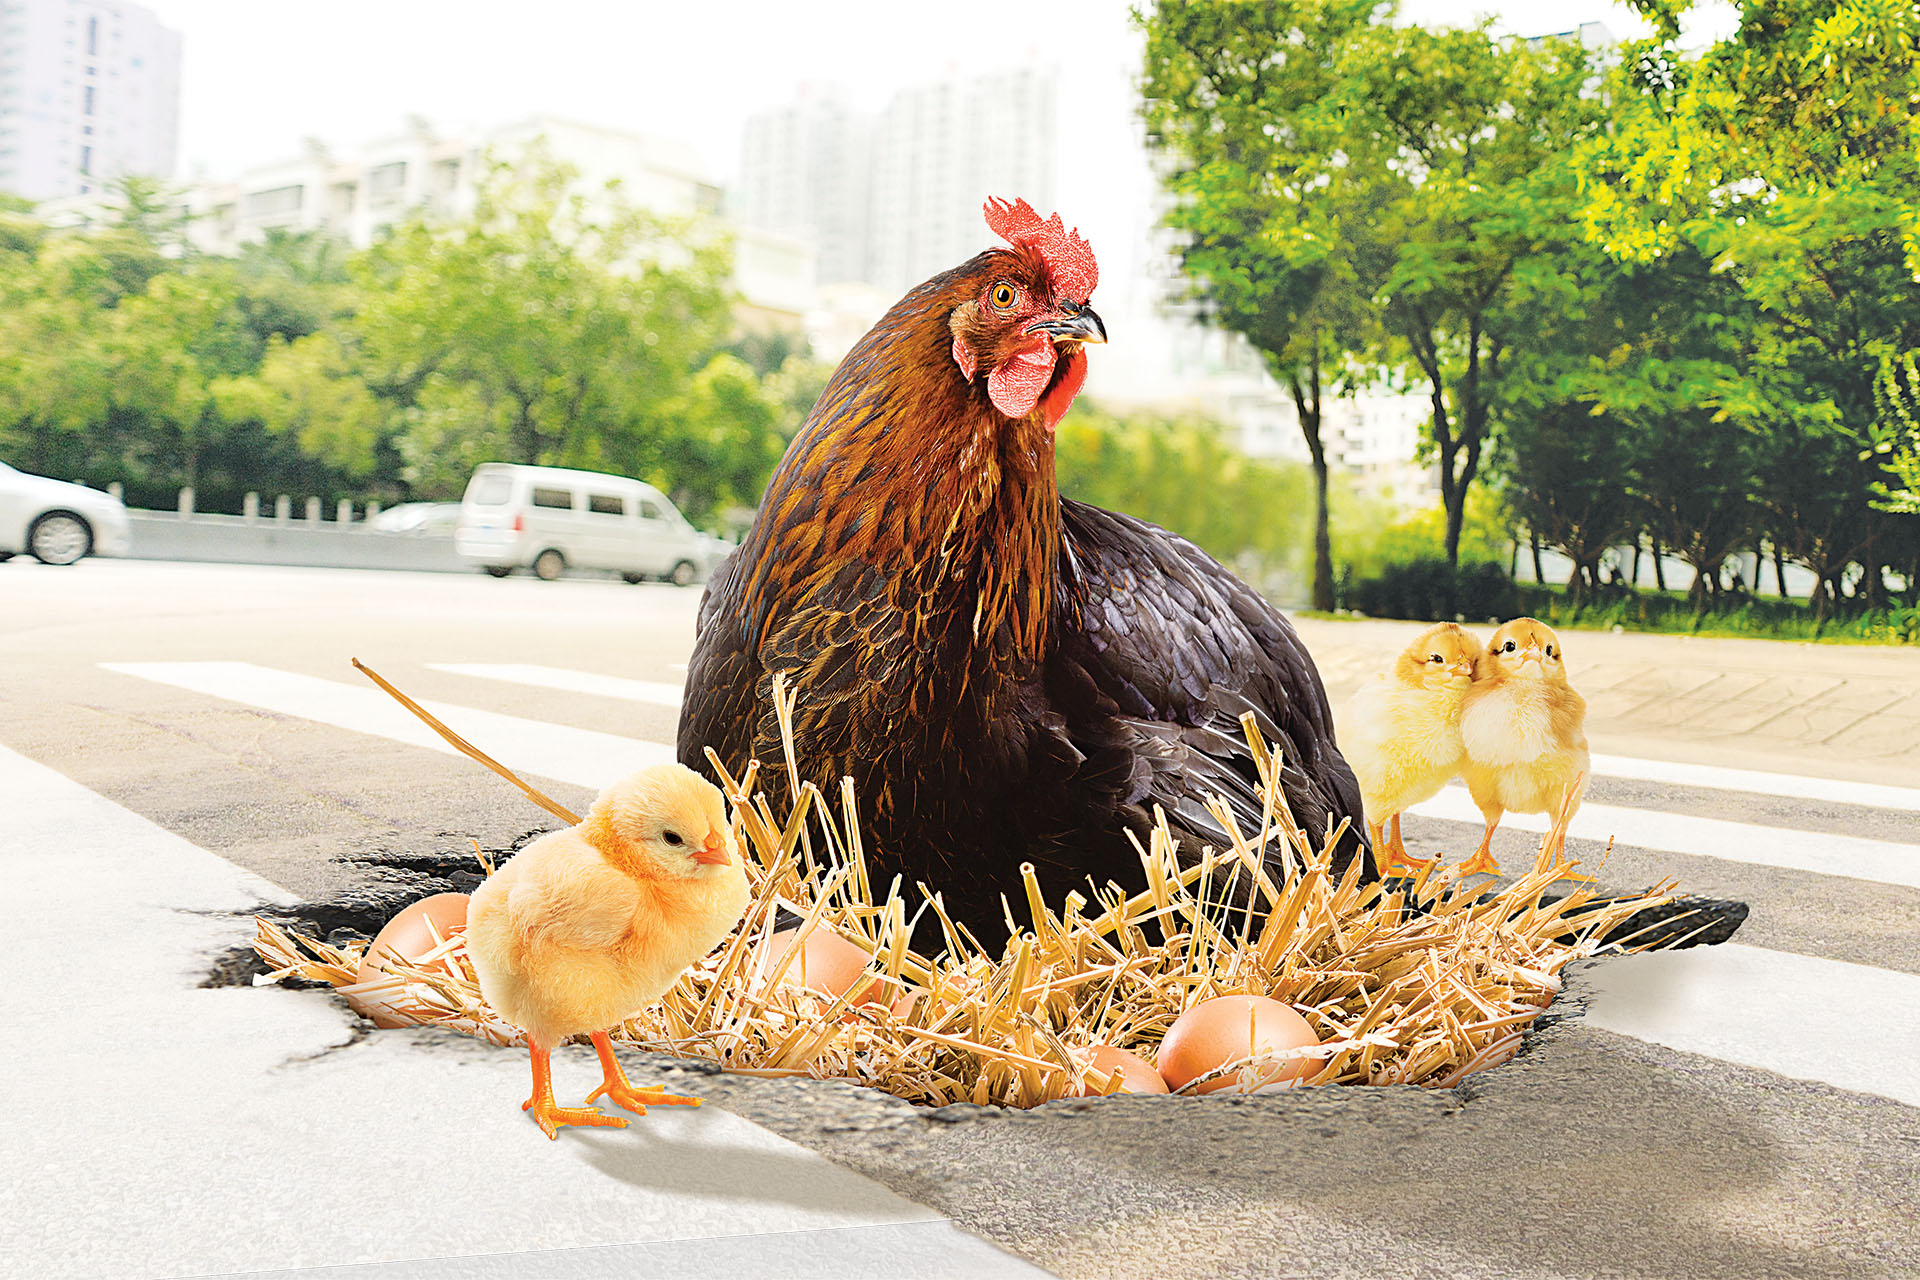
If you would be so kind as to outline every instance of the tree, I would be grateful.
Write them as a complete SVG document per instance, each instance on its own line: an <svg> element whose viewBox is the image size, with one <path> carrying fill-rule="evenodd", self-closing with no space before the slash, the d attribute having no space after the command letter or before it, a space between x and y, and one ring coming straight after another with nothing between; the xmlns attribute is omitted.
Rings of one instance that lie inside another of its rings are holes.
<svg viewBox="0 0 1920 1280"><path fill-rule="evenodd" d="M1647 262L1686 248L1701 254L1752 303L1754 319L1744 375L1723 400L1723 413L1762 439L1771 537L1823 580L1814 597L1824 609L1849 558L1861 558L1869 605L1884 603L1880 545L1898 542L1904 534L1869 504L1896 477L1881 468L1898 458L1889 401L1874 391L1889 361L1920 346L1920 110L1920 8L1893 0L1747 0L1736 33L1695 55L1679 50L1676 38L1687 0L1642 0L1661 35L1633 50L1613 80L1614 127L1584 143L1574 161L1586 183L1585 217L1594 237L1623 258Z"/></svg>
<svg viewBox="0 0 1920 1280"><path fill-rule="evenodd" d="M1146 18L1148 117L1181 166L1170 184L1180 203L1168 220L1196 235L1193 268L1228 302L1221 314L1265 351L1278 372L1309 371L1323 358L1335 369L1407 369L1427 384L1433 408L1427 434L1439 468L1449 562L1457 564L1466 505L1491 434L1503 362L1532 317L1513 305L1518 285L1565 248L1578 191L1564 157L1604 120L1604 105L1589 89L1594 62L1573 42L1496 40L1484 28L1438 31L1393 24L1394 7L1319 0L1239 4L1221 0L1167 0ZM1343 316L1360 300L1377 324L1314 325L1313 317L1331 296Z"/></svg>
<svg viewBox="0 0 1920 1280"><path fill-rule="evenodd" d="M349 330L371 386L407 410L409 422L432 439L408 451L415 460L454 453L563 466L642 456L649 440L677 430L666 411L726 335L728 248L686 226L639 212L614 187L586 195L569 169L538 159L513 171L497 164L484 182L472 217L457 225L409 221L354 264L352 279L363 300Z"/></svg>
<svg viewBox="0 0 1920 1280"><path fill-rule="evenodd" d="M1333 91L1342 52L1365 29L1373 0L1321 0L1303 5L1160 4L1147 22L1145 117L1160 154L1172 167L1165 184L1175 197L1165 224L1182 234L1180 260L1211 317L1248 340L1293 399L1314 479L1312 606L1329 612L1335 605L1329 498L1329 467L1322 435L1326 398L1352 380L1349 353L1366 349L1375 327L1353 264L1375 248L1354 243L1370 235L1366 189L1327 191L1312 201L1299 199L1298 184L1313 181L1316 155L1306 149L1326 133L1276 129L1272 122L1306 117Z"/></svg>

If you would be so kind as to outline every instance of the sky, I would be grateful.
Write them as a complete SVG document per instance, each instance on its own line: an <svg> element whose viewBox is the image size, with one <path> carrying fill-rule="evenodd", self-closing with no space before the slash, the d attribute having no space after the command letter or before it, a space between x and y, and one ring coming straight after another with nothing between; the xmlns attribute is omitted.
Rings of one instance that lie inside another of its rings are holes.
<svg viewBox="0 0 1920 1280"><path fill-rule="evenodd" d="M1060 66L1064 89L1083 96L1084 120L1126 139L1139 43L1125 0L958 0L941 4L704 0L544 0L332 0L323 6L277 0L140 0L184 36L180 178L230 179L247 167L297 155L307 136L343 147L398 132L413 114L445 129L495 125L541 112L683 139L722 181L735 171L741 126L755 110L789 100L804 84L840 84L856 104L879 107L894 90L948 74L992 70L1037 58ZM1588 18L1602 20L1621 36L1645 29L1625 6L1596 0L1403 0L1408 18L1459 23L1484 12L1522 35L1565 30ZM1086 138L1098 170L1113 137Z"/></svg>
<svg viewBox="0 0 1920 1280"><path fill-rule="evenodd" d="M491 127L546 114L678 140L689 147L710 178L726 184L736 172L743 124L755 112L834 85L855 106L877 109L903 87L1038 61L1058 68L1062 93L1056 207L1093 244L1102 264L1101 314L1154 324L1149 276L1153 183L1140 142L1134 90L1142 43L1125 0L956 0L943 4L825 0L543 0L330 0L325 6L281 0L139 0L183 36L179 179L233 180L249 167L297 157L310 137L337 151L401 132L416 115L444 134ZM1456 25L1491 16L1498 30L1525 35L1567 31L1584 21L1601 20L1619 37L1643 34L1648 28L1623 4L1592 0L1401 0L1405 19Z"/></svg>

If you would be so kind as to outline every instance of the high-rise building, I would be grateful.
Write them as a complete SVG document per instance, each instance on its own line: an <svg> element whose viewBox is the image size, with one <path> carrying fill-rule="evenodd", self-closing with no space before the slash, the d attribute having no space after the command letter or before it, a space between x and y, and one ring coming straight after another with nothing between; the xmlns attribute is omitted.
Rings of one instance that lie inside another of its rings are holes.
<svg viewBox="0 0 1920 1280"><path fill-rule="evenodd" d="M172 177L176 162L181 38L145 8L118 0L0 0L0 190L35 200L93 194L115 179L129 176Z"/></svg>
<svg viewBox="0 0 1920 1280"><path fill-rule="evenodd" d="M979 210L985 195L1020 195L1041 209L1051 209L1055 190L1058 78L1052 69L1027 67L965 79L952 79L902 90L878 116L865 117L833 95L810 91L795 103L758 114L748 124L743 143L738 216L744 223L808 238L818 246L821 283L865 282L892 296L966 259L983 247Z"/></svg>
<svg viewBox="0 0 1920 1280"><path fill-rule="evenodd" d="M808 90L793 104L760 113L748 121L743 138L741 176L731 212L744 224L805 239L816 247L819 281L824 284L866 280L868 252L867 231L871 123L847 105L837 91Z"/></svg>

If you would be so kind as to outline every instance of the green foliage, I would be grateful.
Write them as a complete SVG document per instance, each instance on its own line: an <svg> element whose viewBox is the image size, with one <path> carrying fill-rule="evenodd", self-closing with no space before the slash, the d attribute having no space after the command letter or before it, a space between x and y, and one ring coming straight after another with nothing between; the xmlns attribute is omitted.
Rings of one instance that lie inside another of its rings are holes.
<svg viewBox="0 0 1920 1280"><path fill-rule="evenodd" d="M767 374L721 352L730 340L729 246L706 226L639 213L613 188L584 193L574 174L537 156L512 171L495 166L470 218L451 224L420 217L395 227L374 249L356 253L318 232L272 233L229 260L184 252L181 224L157 186L130 182L104 228L86 233L49 231L18 201L0 204L0 453L29 471L126 485L130 502L169 507L179 485L195 485L203 510L237 510L247 490L359 498L458 497L476 464L497 458L582 466L647 477L672 493L694 519L752 502L825 377L786 337L737 340L749 355L781 361Z"/></svg>
<svg viewBox="0 0 1920 1280"><path fill-rule="evenodd" d="M1170 419L1150 414L1114 414L1082 399L1056 431L1056 458L1061 492L1068 497L1138 516L1185 536L1217 558L1285 595L1302 574L1311 525L1311 478L1303 467L1252 460L1230 445L1213 425L1191 418Z"/></svg>
<svg viewBox="0 0 1920 1280"><path fill-rule="evenodd" d="M1354 581L1343 594L1342 606L1368 616L1427 621L1463 619L1474 622L1501 621L1519 614L1518 591L1502 564L1485 561L1464 561L1456 567L1439 555L1386 564L1377 574Z"/></svg>
<svg viewBox="0 0 1920 1280"><path fill-rule="evenodd" d="M1686 595L1648 591L1626 592L1610 591L1598 598L1589 595L1576 602L1565 589L1529 586L1519 587L1518 609L1558 628L1629 631L1797 641L1892 644L1920 644L1920 607L1898 607L1865 611L1839 620L1824 618L1814 607L1802 601L1748 599L1703 613Z"/></svg>
<svg viewBox="0 0 1920 1280"><path fill-rule="evenodd" d="M1565 158L1604 122L1604 104L1585 90L1595 68L1574 42L1495 40L1484 27L1439 31L1394 22L1396 6L1340 0L1300 0L1252 5L1225 0L1163 0L1146 17L1145 115L1176 167L1167 184L1177 200L1168 223L1189 236L1186 263L1228 325L1248 334L1281 375L1302 386L1301 370L1401 371L1429 385L1435 408L1427 429L1441 479L1447 558L1457 560L1466 504L1496 423L1497 394L1507 363L1538 318L1516 300L1532 278L1552 274L1573 241L1577 191Z"/></svg>
<svg viewBox="0 0 1920 1280"><path fill-rule="evenodd" d="M1920 514L1920 350L1899 355L1887 354L1875 383L1876 416L1872 440L1872 452L1892 475L1892 483L1876 483L1875 492L1883 509L1906 514Z"/></svg>

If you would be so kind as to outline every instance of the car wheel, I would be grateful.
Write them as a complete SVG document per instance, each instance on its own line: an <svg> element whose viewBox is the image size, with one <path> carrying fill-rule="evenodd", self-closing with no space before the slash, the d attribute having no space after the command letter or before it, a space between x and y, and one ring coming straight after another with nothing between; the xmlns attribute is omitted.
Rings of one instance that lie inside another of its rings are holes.
<svg viewBox="0 0 1920 1280"><path fill-rule="evenodd" d="M28 550L40 562L51 565L71 565L87 555L92 546L92 530L83 518L71 512L55 511L41 515L30 528L28 536Z"/></svg>
<svg viewBox="0 0 1920 1280"><path fill-rule="evenodd" d="M495 578L506 578L512 571L510 566L484 566L484 572Z"/></svg>
<svg viewBox="0 0 1920 1280"><path fill-rule="evenodd" d="M15 553L11 552L0 551L0 564L10 560L14 557Z"/></svg>
<svg viewBox="0 0 1920 1280"><path fill-rule="evenodd" d="M541 552L533 561L533 571L538 578L544 581L554 581L560 577L565 567L565 559L559 551L550 548Z"/></svg>
<svg viewBox="0 0 1920 1280"><path fill-rule="evenodd" d="M683 560L674 565L668 578L674 585L683 587L691 585L694 581L697 574L696 566L690 561Z"/></svg>
<svg viewBox="0 0 1920 1280"><path fill-rule="evenodd" d="M640 584L645 580L645 576L638 573L627 572L620 575L625 582L629 584Z"/></svg>

